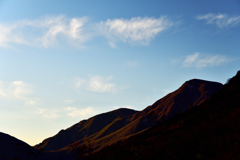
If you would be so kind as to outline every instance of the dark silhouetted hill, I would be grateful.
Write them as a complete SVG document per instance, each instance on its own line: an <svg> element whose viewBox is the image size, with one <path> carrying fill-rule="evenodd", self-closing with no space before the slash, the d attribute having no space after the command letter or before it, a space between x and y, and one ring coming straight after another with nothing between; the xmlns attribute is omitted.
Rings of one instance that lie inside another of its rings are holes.
<svg viewBox="0 0 240 160"><path fill-rule="evenodd" d="M26 143L20 140L16 139L16 138L4 133L0 132L0 160L11 160L15 158L16 159L21 160L29 158L34 158L32 157L37 156L37 150L36 150L30 146Z"/></svg>

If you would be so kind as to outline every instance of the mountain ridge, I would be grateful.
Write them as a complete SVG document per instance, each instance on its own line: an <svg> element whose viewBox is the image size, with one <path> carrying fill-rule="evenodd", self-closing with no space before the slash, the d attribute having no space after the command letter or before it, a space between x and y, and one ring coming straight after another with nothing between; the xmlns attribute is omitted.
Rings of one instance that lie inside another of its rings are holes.
<svg viewBox="0 0 240 160"><path fill-rule="evenodd" d="M92 149L96 152L109 145L113 144L122 140L123 138L128 137L136 133L140 132L161 122L177 114L181 113L185 111L190 107L195 106L200 104L207 99L214 93L220 90L223 85L217 82L214 82L196 79L191 80L187 81L180 87L175 91L167 95L141 111L134 111L129 114L125 114L124 116L117 116L110 118L110 120L105 123L106 121L104 117L105 113L90 118L86 121L81 121L65 130L60 131L58 134L45 140L34 148L39 149L43 149L46 151L63 149L64 150L70 150L73 143L79 146L89 145L87 143L91 142ZM93 121L102 122L96 126L98 129L92 130L86 134L86 126L92 125L93 129L95 126L91 122ZM70 135L76 137L71 141L67 140ZM73 135L72 131L74 127L77 134ZM117 110L109 112L114 114ZM101 125L100 129L98 125ZM97 117L102 117L102 119ZM98 120L94 119L97 118Z"/></svg>
<svg viewBox="0 0 240 160"><path fill-rule="evenodd" d="M123 159L139 159L156 159L156 157L163 160L176 159L193 159L200 160L198 159L215 160L224 159L229 160L236 159L240 159L240 126L239 128L240 120L239 116L240 114L240 70L238 73L225 84L221 90L213 95L203 103L171 118L163 123L159 124L148 129L119 143L107 147L91 155L87 155L86 158L99 159L103 159L107 160L114 159L118 160Z"/></svg>
<svg viewBox="0 0 240 160"><path fill-rule="evenodd" d="M130 114L137 112L137 111L130 109L121 108L115 110L100 114L92 117L87 120L79 121L81 122L77 123L70 127L65 130L60 131L54 136L44 140L43 142L33 147L39 149L45 148L43 149L46 151L53 150L57 150L62 148L81 139L82 139L87 135L91 136L93 134L97 132L102 129L109 124L115 119L119 118L120 117L124 117ZM64 140L61 138L64 136L66 141L61 144L52 146L51 143L54 142L52 143L60 142L59 140ZM58 140L53 140L52 139L52 138L56 139L60 139ZM92 124L94 127L89 126ZM78 133L76 134L74 136L74 133ZM68 137L68 139L65 138Z"/></svg>

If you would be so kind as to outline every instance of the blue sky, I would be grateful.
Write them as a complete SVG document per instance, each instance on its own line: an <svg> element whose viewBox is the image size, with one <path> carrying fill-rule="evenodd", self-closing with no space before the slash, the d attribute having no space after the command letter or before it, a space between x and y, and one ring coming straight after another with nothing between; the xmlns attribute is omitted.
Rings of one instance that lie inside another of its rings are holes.
<svg viewBox="0 0 240 160"><path fill-rule="evenodd" d="M167 94L175 90L189 79L197 78L224 83L240 69L239 45L240 41L240 0L198 0L194 1L188 0L148 0L117 1L103 0L54 1L38 0L34 1L26 0L19 1L15 0L0 0L0 131L10 134L33 145L82 120L97 114L123 107L141 110Z"/></svg>

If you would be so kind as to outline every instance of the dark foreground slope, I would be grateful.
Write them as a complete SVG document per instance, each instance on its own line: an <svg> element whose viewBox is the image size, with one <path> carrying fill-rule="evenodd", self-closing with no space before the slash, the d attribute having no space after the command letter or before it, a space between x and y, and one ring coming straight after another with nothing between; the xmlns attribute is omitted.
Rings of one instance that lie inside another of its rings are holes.
<svg viewBox="0 0 240 160"><path fill-rule="evenodd" d="M159 159L163 160L190 159L211 159L236 160L240 159L240 70L236 76L231 79L223 88L222 90L212 96L213 97L202 104L174 117L163 123L155 126L143 132L129 138L116 144L109 146L98 152L93 154L89 154L85 159L105 159L103 160L113 159L117 160L124 159Z"/></svg>
<svg viewBox="0 0 240 160"><path fill-rule="evenodd" d="M10 160L14 159L23 160L27 159L27 157L30 159L34 158L35 155L36 157L38 153L37 150L36 150L24 142L20 140L16 139L16 138L4 133L0 132L0 160Z"/></svg>

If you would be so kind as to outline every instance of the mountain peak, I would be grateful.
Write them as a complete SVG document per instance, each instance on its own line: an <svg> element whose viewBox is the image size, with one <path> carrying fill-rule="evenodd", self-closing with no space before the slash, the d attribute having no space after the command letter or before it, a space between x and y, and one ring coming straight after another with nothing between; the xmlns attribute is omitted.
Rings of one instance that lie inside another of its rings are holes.
<svg viewBox="0 0 240 160"><path fill-rule="evenodd" d="M228 80L227 84L231 84L231 83L236 85L239 84L240 78L240 69L235 76L229 79Z"/></svg>
<svg viewBox="0 0 240 160"><path fill-rule="evenodd" d="M180 87L175 91L158 100L152 105L143 110L144 111L138 114L140 115L144 115L149 114L152 112L156 113L159 121L162 118L167 119L177 114L181 113L185 111L193 106L196 106L200 104L211 97L212 94L215 93L221 89L222 89L223 85L221 83L209 81L198 79L192 79L188 81L187 81Z"/></svg>
<svg viewBox="0 0 240 160"><path fill-rule="evenodd" d="M209 84L222 85L221 83L212 81L205 80L199 79L191 79L187 81L182 85L195 85L193 84L197 85L205 83L203 84Z"/></svg>

